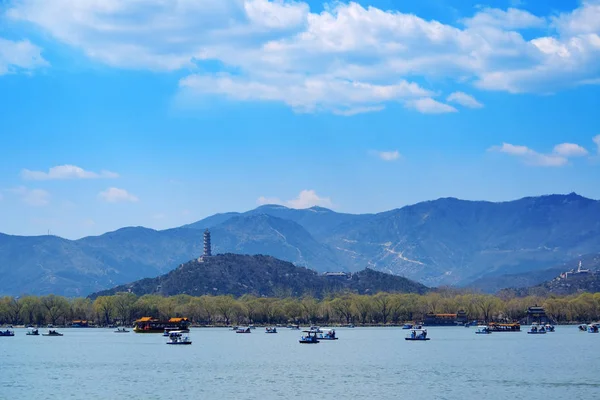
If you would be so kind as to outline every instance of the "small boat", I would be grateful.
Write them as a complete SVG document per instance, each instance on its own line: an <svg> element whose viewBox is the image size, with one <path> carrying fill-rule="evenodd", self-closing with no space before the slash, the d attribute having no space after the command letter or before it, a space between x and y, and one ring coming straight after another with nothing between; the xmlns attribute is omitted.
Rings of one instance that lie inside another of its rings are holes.
<svg viewBox="0 0 600 400"><path fill-rule="evenodd" d="M49 328L48 333L41 334L43 335L41 336L62 336L64 335L60 333L55 330Z"/></svg>
<svg viewBox="0 0 600 400"><path fill-rule="evenodd" d="M294 326L289 326L289 329L294 330L300 330L300 329L299 325L292 325Z"/></svg>
<svg viewBox="0 0 600 400"><path fill-rule="evenodd" d="M405 338L405 340L410 341L426 341L431 339L427 337L427 330L425 329L413 329Z"/></svg>
<svg viewBox="0 0 600 400"><path fill-rule="evenodd" d="M187 332L179 331L170 331L169 334L169 339L166 344L173 345L191 345L192 343L188 335L183 334Z"/></svg>
<svg viewBox="0 0 600 400"><path fill-rule="evenodd" d="M277 333L277 331L276 327L266 327L265 333L269 333L269 334L273 333Z"/></svg>
<svg viewBox="0 0 600 400"><path fill-rule="evenodd" d="M413 324L407 323L403 325L402 329L409 330L407 329L411 329L413 328Z"/></svg>
<svg viewBox="0 0 600 400"><path fill-rule="evenodd" d="M579 331L586 332L587 332L588 328L586 324L583 324L578 326Z"/></svg>
<svg viewBox="0 0 600 400"><path fill-rule="evenodd" d="M492 333L488 326L486 325L481 325L477 327L476 334L490 334Z"/></svg>
<svg viewBox="0 0 600 400"><path fill-rule="evenodd" d="M540 326L539 324L535 323L533 323L530 328L529 331L526 332L529 334L546 334L546 330L544 326Z"/></svg>
<svg viewBox="0 0 600 400"><path fill-rule="evenodd" d="M311 325L310 330L315 332L318 333L323 333L323 331L319 328L321 327L316 326L312 326Z"/></svg>
<svg viewBox="0 0 600 400"><path fill-rule="evenodd" d="M551 324L548 323L544 325L544 327L547 333L548 332L555 332L555 327Z"/></svg>
<svg viewBox="0 0 600 400"><path fill-rule="evenodd" d="M246 327L246 328L241 327L236 330L236 333L249 333L247 334L251 333L251 329L250 327Z"/></svg>
<svg viewBox="0 0 600 400"><path fill-rule="evenodd" d="M327 333L321 334L319 334L318 337L319 340L338 340L338 337L336 337L336 334L334 329L331 329L326 332Z"/></svg>
<svg viewBox="0 0 600 400"><path fill-rule="evenodd" d="M350 328L355 328L355 325L353 324L349 324L345 327Z"/></svg>
<svg viewBox="0 0 600 400"><path fill-rule="evenodd" d="M319 341L317 337L317 331L315 330L305 330L306 335L303 335L299 341L299 343L304 344L315 344L319 343Z"/></svg>
<svg viewBox="0 0 600 400"><path fill-rule="evenodd" d="M124 327L122 328L118 328L113 332L116 333L127 333L130 331L128 330Z"/></svg>
<svg viewBox="0 0 600 400"><path fill-rule="evenodd" d="M239 329L239 326L234 326L229 330L236 331Z"/></svg>
<svg viewBox="0 0 600 400"><path fill-rule="evenodd" d="M253 330L256 329L254 325L249 325L248 328Z"/></svg>
<svg viewBox="0 0 600 400"><path fill-rule="evenodd" d="M9 329L8 329L4 331L0 331L0 337L11 337L15 335L13 330Z"/></svg>
<svg viewBox="0 0 600 400"><path fill-rule="evenodd" d="M592 323L587 326L587 332L590 333L599 333L600 329L600 323Z"/></svg>
<svg viewBox="0 0 600 400"><path fill-rule="evenodd" d="M38 336L40 335L38 329L34 328L29 328L29 329L26 333L26 335L34 336Z"/></svg>

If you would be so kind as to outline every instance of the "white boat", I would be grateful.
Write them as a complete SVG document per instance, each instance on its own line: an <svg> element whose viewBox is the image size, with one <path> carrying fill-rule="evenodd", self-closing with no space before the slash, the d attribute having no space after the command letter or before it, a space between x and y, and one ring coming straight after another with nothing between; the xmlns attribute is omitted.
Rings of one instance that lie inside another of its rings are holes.
<svg viewBox="0 0 600 400"><path fill-rule="evenodd" d="M405 340L410 341L426 341L431 339L427 337L427 330L425 329L413 329L405 338Z"/></svg>
<svg viewBox="0 0 600 400"><path fill-rule="evenodd" d="M546 334L546 330L544 326L541 326L537 323L533 323L527 333L530 334Z"/></svg>
<svg viewBox="0 0 600 400"><path fill-rule="evenodd" d="M547 333L548 332L554 332L555 330L555 326L551 324L548 323L544 325L544 327Z"/></svg>
<svg viewBox="0 0 600 400"><path fill-rule="evenodd" d="M411 329L413 328L413 324L407 323L403 325L402 329L406 330Z"/></svg>
<svg viewBox="0 0 600 400"><path fill-rule="evenodd" d="M587 332L590 333L599 333L600 329L600 323L592 323L587 325Z"/></svg>
<svg viewBox="0 0 600 400"><path fill-rule="evenodd" d="M338 340L338 337L337 337L334 329L329 329L324 333L318 334L318 339L321 340Z"/></svg>
<svg viewBox="0 0 600 400"><path fill-rule="evenodd" d="M486 325L479 325L475 333L478 334L490 334L492 333L488 326Z"/></svg>
<svg viewBox="0 0 600 400"><path fill-rule="evenodd" d="M169 332L169 339L166 344L173 345L190 345L193 343L192 342L187 334L182 331L173 331Z"/></svg>
<svg viewBox="0 0 600 400"><path fill-rule="evenodd" d="M251 333L251 327L247 327L245 328L241 327L236 330L236 333L249 333L247 334Z"/></svg>
<svg viewBox="0 0 600 400"><path fill-rule="evenodd" d="M323 331L319 328L321 327L316 326L312 326L311 325L310 330L315 332L318 333L323 333Z"/></svg>
<svg viewBox="0 0 600 400"><path fill-rule="evenodd" d="M26 335L33 336L38 336L40 335L38 329L36 328L30 327L32 328L28 328L28 332L27 330Z"/></svg>
<svg viewBox="0 0 600 400"><path fill-rule="evenodd" d="M116 333L127 333L130 331L128 330L124 327L122 328L118 328L113 332Z"/></svg>

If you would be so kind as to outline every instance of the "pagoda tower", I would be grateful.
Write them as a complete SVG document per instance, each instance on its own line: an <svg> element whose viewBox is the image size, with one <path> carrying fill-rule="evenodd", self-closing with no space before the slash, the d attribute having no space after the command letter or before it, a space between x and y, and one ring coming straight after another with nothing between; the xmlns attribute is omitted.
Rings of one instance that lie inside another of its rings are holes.
<svg viewBox="0 0 600 400"><path fill-rule="evenodd" d="M204 250L203 257L209 257L212 255L211 250L211 241L210 232L207 228L204 232Z"/></svg>

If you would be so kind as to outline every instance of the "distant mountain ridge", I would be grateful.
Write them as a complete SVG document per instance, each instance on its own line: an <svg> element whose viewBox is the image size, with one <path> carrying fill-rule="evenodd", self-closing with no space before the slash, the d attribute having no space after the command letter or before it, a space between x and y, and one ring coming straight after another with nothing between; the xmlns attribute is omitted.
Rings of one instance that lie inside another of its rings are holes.
<svg viewBox="0 0 600 400"><path fill-rule="evenodd" d="M187 262L166 274L155 278L148 278L92 294L91 298L129 291L137 295L158 294L169 296L184 294L196 296L207 295L233 295L237 297L248 294L271 297L277 296L284 297L310 295L320 298L329 293L347 291L362 294L374 294L381 291L401 293L424 293L429 289L423 285L405 278L367 269L351 274L339 276L325 276L314 271L269 256L259 255L223 254Z"/></svg>
<svg viewBox="0 0 600 400"><path fill-rule="evenodd" d="M95 237L88 237L73 241L51 236L25 237L0 235L0 277L0 294L47 294L83 295L146 277L154 277L202 254L202 230L211 228L214 253L265 254L319 271L359 271L365 267L407 277L429 286L448 285L464 286L483 279L493 280L506 275L542 271L580 256L600 252L600 202L571 193L567 195L550 195L497 203L446 198L424 202L381 213L356 215L340 213L324 208L292 209L277 205L267 205L242 213L237 212L217 214L185 226L160 231L139 227L124 228Z"/></svg>

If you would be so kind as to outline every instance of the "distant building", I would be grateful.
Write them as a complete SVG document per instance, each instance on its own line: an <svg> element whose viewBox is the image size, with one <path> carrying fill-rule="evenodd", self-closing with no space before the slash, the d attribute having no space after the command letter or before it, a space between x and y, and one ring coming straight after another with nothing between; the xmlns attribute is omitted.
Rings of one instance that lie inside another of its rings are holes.
<svg viewBox="0 0 600 400"><path fill-rule="evenodd" d="M570 276L574 275L589 274L591 271L588 269L583 269L582 267L582 263L580 260L577 270L572 269L561 274L560 278L566 279Z"/></svg>
<svg viewBox="0 0 600 400"><path fill-rule="evenodd" d="M342 272L325 272L323 275L323 276L328 277L334 277L347 278L351 277L351 275L350 273Z"/></svg>
<svg viewBox="0 0 600 400"><path fill-rule="evenodd" d="M551 319L547 316L543 307L535 305L536 306L529 307L527 311L526 324L538 323L541 324L551 323Z"/></svg>
<svg viewBox="0 0 600 400"><path fill-rule="evenodd" d="M447 313L439 314L429 313L425 315L424 322L424 326L448 326L463 325L468 322L468 316L466 312L460 309L457 313Z"/></svg>
<svg viewBox="0 0 600 400"><path fill-rule="evenodd" d="M204 232L204 248L203 257L209 257L212 255L211 248L211 241L210 232L207 228Z"/></svg>

